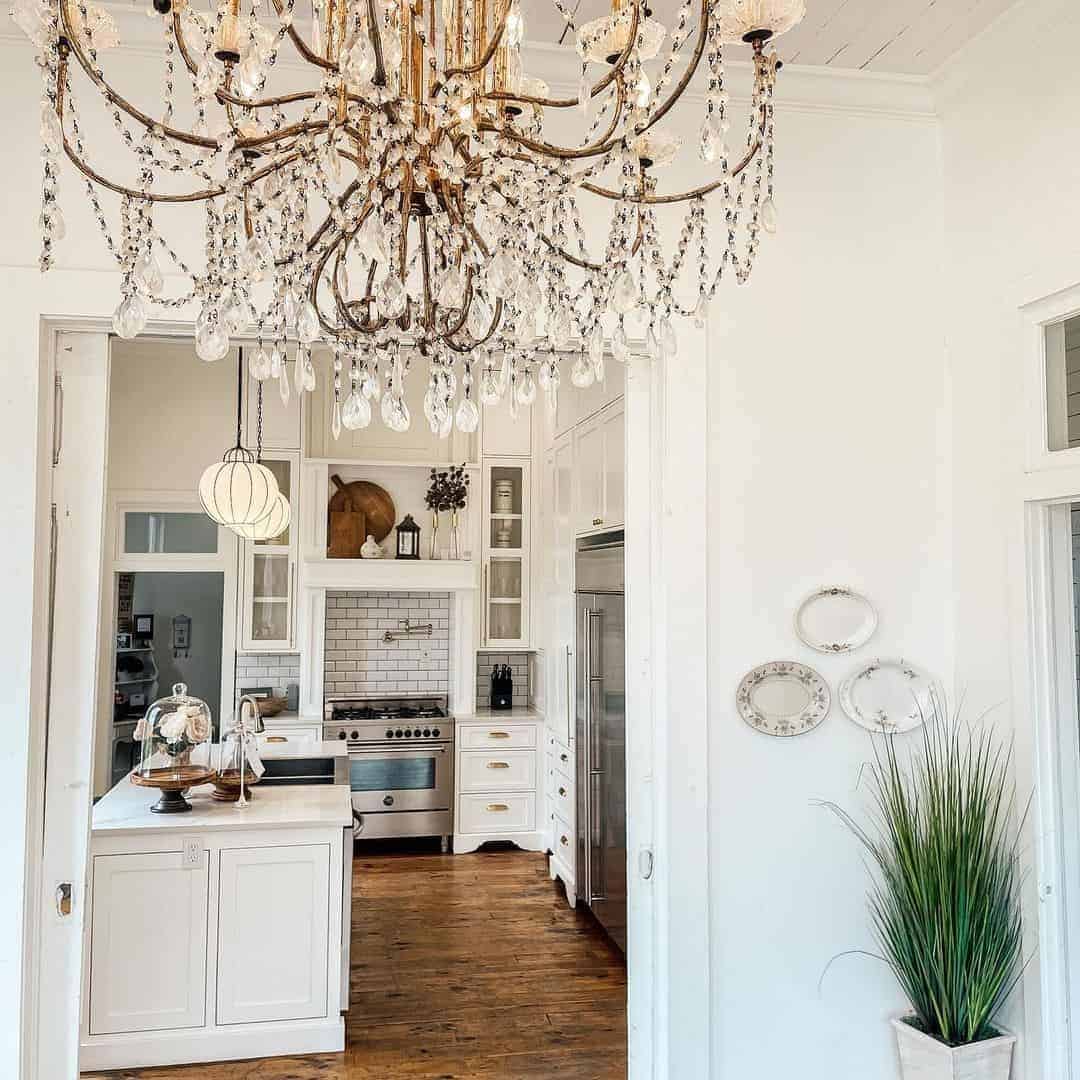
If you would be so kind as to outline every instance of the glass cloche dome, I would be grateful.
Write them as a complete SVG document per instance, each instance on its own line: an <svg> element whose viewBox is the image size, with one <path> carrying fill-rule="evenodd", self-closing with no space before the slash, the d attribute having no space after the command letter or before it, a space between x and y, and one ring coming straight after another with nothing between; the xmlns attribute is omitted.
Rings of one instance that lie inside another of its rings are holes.
<svg viewBox="0 0 1080 1080"><path fill-rule="evenodd" d="M186 684L178 683L172 687L172 694L154 702L136 727L134 737L141 742L141 757L139 766L132 774L132 781L140 786L155 787L162 791L161 799L150 809L157 813L172 813L192 810L182 792L209 781L215 776L210 763L210 742L212 731L212 718L209 706L201 699L188 695Z"/></svg>

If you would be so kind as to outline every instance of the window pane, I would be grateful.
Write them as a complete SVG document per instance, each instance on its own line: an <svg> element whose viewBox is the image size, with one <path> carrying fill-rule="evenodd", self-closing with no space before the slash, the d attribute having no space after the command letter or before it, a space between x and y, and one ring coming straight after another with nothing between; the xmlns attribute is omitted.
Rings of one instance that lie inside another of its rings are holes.
<svg viewBox="0 0 1080 1080"><path fill-rule="evenodd" d="M1045 333L1048 449L1054 451L1080 446L1080 316L1047 327Z"/></svg>
<svg viewBox="0 0 1080 1080"><path fill-rule="evenodd" d="M130 554L166 553L175 554L215 554L218 549L218 526L203 513L167 512L148 512L126 511L124 526L124 552Z"/></svg>

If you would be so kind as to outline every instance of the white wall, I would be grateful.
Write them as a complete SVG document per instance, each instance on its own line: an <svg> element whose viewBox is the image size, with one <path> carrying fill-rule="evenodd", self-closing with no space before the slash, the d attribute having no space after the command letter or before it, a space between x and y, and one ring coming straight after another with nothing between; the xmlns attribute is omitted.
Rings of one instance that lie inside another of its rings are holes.
<svg viewBox="0 0 1080 1080"><path fill-rule="evenodd" d="M885 972L857 959L836 966L818 995L817 980L833 953L868 944L861 868L854 843L810 800L833 797L853 805L856 772L868 743L835 709L822 730L789 743L763 738L742 725L731 704L739 677L755 663L784 656L806 657L790 631L791 610L810 587L836 580L865 588L881 610L881 629L873 651L903 653L949 679L951 664L947 597L951 588L949 446L940 321L940 181L937 136L922 88L910 82L784 70L780 94L778 175L779 235L765 242L751 289L723 288L706 340L688 327L676 365L707 366L709 460L687 460L679 528L708 528L709 821L694 822L711 840L710 967L712 987L712 1076L718 1080L797 1075L803 1080L886 1080L894 1075L886 1018L900 1002ZM41 315L109 315L117 284L69 174L62 187L69 234L56 271L42 281L36 270L37 108L11 110L5 125L5 237L0 274L0 347L6 359L0 418L6 446L0 472L13 514L0 571L9 616L0 630L0 684L6 688L4 758L11 781L0 787L0 809L9 823L24 818L29 719L28 680L33 571L38 335ZM22 883L13 871L0 888L0 920L5 926L0 993L0 1074L14 1076ZM28 48L0 39L8 99L36 103L39 85ZM671 1077L696 1077L697 1049L686 1036L669 1051ZM158 72L139 54L129 62L133 77L156 89ZM669 1011L695 1011L676 977ZM814 661L833 684L848 665ZM678 928L683 897L673 894L669 922ZM697 111L682 133L691 146L697 139ZM102 119L96 108L83 110L91 131ZM700 756L700 745L679 748L688 760ZM683 953L701 952L697 941L681 941ZM725 331L718 313L727 310L734 324ZM15 844L10 864L20 866L23 852Z"/></svg>
<svg viewBox="0 0 1080 1080"><path fill-rule="evenodd" d="M1075 60L1080 42L1080 9L1070 0L1021 0L947 66L936 86L944 150L945 259L948 312L947 349L953 388L953 418L956 677L974 711L992 707L1002 727L1014 729L1018 748L1017 780L1023 797L1032 789L1031 748L1035 728L1022 678L1024 629L1015 613L1024 610L1022 569L1025 392L1023 367L1029 357L1019 307L1080 283L1080 148L1075 137L1080 76ZM1025 977L1026 1000L1013 1003L1006 1021L1034 1036L1038 1033L1040 956L1034 953ZM1023 1049L1024 1077L1044 1076L1037 1039L1029 1037ZM1029 941L1036 941L1035 875L1031 867L1027 876ZM1030 861L1035 847L1028 844L1024 853Z"/></svg>
<svg viewBox="0 0 1080 1080"><path fill-rule="evenodd" d="M952 637L947 614L952 575L947 386L942 347L940 154L936 126L929 117L890 115L853 108L788 114L781 105L778 123L777 197L780 230L763 245L751 288L723 293L708 333L709 460L707 476L685 508L687 526L709 528L710 851L714 1078L887 1079L896 1075L889 1017L899 1012L903 1000L884 964L857 955L836 962L818 989L829 959L847 950L873 948L865 907L866 876L857 843L817 801L834 800L855 811L866 804L856 788L860 766L872 754L869 736L845 717L836 698L839 683L855 665L875 655L904 657L949 683ZM832 712L816 731L787 741L758 734L740 719L733 704L738 680L757 663L795 658L821 672L834 692ZM843 583L865 592L880 613L874 641L853 658L819 656L798 641L791 622L797 605L815 587Z"/></svg>

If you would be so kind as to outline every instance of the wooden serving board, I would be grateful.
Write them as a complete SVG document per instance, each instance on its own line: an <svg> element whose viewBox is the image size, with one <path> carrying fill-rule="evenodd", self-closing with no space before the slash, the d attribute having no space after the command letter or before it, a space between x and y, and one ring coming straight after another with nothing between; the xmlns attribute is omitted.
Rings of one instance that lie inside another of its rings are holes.
<svg viewBox="0 0 1080 1080"><path fill-rule="evenodd" d="M396 521L396 510L391 496L380 485L362 480L346 483L335 473L331 478L337 489L328 502L330 514L346 512L359 512L364 516L366 533L371 535L380 543L388 536Z"/></svg>

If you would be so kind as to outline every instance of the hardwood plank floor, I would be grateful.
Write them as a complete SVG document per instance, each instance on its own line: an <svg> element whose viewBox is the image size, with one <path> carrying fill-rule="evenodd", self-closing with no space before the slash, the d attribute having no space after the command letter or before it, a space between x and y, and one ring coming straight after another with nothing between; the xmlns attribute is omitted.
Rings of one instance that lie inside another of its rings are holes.
<svg viewBox="0 0 1080 1080"><path fill-rule="evenodd" d="M353 865L353 919L351 945L351 1007L347 1017L347 1047L342 1054L94 1073L102 1080L477 1080L626 1080L626 982L624 961L587 915L569 909L560 887L549 881L545 857L513 849L456 856L359 848Z"/></svg>

